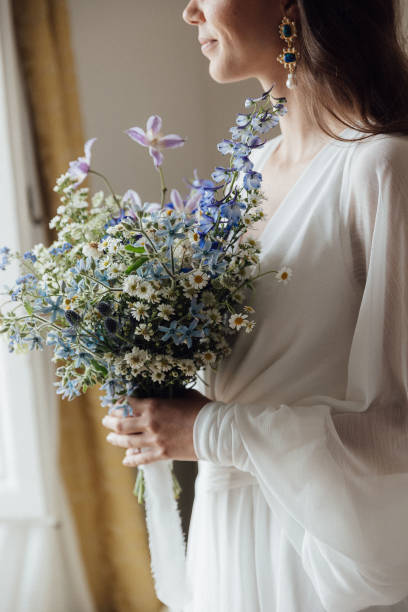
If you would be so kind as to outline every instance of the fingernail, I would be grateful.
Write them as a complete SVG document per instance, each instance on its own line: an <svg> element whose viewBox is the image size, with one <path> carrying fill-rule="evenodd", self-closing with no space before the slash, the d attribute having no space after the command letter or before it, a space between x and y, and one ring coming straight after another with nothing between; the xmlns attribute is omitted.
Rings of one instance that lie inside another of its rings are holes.
<svg viewBox="0 0 408 612"><path fill-rule="evenodd" d="M101 422L103 423L101 424L106 424L107 420L107 418L108 417L104 416Z"/></svg>
<svg viewBox="0 0 408 612"><path fill-rule="evenodd" d="M109 433L106 438L107 441L111 441L114 440L114 435L113 433Z"/></svg>
<svg viewBox="0 0 408 612"><path fill-rule="evenodd" d="M130 465L131 463L130 459L125 457L122 462L125 465Z"/></svg>

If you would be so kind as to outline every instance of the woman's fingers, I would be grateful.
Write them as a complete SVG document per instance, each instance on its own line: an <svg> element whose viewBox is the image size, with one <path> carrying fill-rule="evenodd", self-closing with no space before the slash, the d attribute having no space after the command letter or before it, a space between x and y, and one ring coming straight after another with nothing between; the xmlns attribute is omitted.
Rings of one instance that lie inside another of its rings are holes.
<svg viewBox="0 0 408 612"><path fill-rule="evenodd" d="M126 455L122 462L126 466L133 467L137 467L137 466L155 462L163 459L161 451L157 448L152 448L143 452L130 454L126 453Z"/></svg>
<svg viewBox="0 0 408 612"><path fill-rule="evenodd" d="M107 435L106 440L115 446L119 446L125 448L140 448L145 447L156 446L155 437L145 432L138 434L117 434L112 432Z"/></svg>
<svg viewBox="0 0 408 612"><path fill-rule="evenodd" d="M132 416L134 417L120 417L108 415L105 415L102 421L103 426L107 427L117 433L124 433L129 434L142 432L145 429L144 424L145 419L142 417Z"/></svg>

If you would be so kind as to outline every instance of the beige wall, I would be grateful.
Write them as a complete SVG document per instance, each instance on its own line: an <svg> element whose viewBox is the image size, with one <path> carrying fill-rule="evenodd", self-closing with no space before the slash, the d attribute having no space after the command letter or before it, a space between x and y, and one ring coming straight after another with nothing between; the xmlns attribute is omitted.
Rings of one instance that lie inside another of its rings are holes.
<svg viewBox="0 0 408 612"><path fill-rule="evenodd" d="M159 179L146 150L133 143L122 131L134 125L144 126L149 114L160 114L164 120L164 130L168 133L177 133L189 140L183 147L167 153L164 168L167 186L183 189L183 177L192 177L193 169L197 168L201 177L208 177L216 165L222 163L223 159L216 149L216 143L229 136L228 129L234 122L236 113L242 111L246 95L258 95L261 91L259 83L254 79L232 84L217 84L208 74L208 60L201 52L197 39L197 28L188 25L182 19L182 11L188 0L69 0L74 51L77 64L80 97L86 138L98 136L99 140L94 146L94 168L108 174L118 193L134 187L145 201L159 200ZM103 187L98 179L93 184L94 189Z"/></svg>

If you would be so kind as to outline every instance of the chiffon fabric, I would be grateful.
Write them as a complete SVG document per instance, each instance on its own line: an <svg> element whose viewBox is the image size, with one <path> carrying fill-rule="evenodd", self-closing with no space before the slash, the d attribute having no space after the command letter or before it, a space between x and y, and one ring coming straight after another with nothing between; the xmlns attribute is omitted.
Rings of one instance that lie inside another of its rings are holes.
<svg viewBox="0 0 408 612"><path fill-rule="evenodd" d="M359 610L408 611L408 144L406 135L371 135L366 142L342 143L331 138L313 159L267 223L261 237L261 273L288 265L294 272L288 283L279 282L273 273L260 277L245 303L255 307L256 328L251 334L240 334L232 345L232 353L215 372L207 369L201 390L209 399L195 419L193 436L199 467L187 549L187 576L193 597L185 612L354 612ZM262 172L263 165L282 138L281 134L251 154L257 170ZM348 127L341 134L350 139L362 134Z"/></svg>

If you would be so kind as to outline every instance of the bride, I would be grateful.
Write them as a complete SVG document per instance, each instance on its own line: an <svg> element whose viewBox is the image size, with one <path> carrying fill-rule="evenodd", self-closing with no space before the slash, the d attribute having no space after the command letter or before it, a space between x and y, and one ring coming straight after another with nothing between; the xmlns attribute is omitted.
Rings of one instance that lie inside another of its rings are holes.
<svg viewBox="0 0 408 612"><path fill-rule="evenodd" d="M109 442L127 448L125 464L133 467L165 459L199 461L187 554L188 583L193 597L183 612L353 612L361 610L408 611L408 64L399 35L399 4L391 0L190 0L182 13L185 21L195 27L212 78L220 84L256 77L265 92L275 83L270 95L287 97L288 112L280 121L281 132L250 158L263 176L265 218L250 232L261 244L261 272L286 264L294 273L289 283L280 283L269 274L259 279L249 302L256 312L256 331L237 338L231 355L216 372L206 372L207 386L182 398L167 400L129 400L137 416L124 418L119 410L103 421L112 432Z"/></svg>

